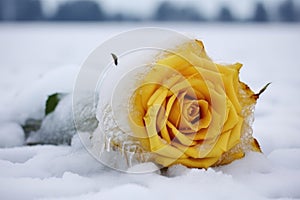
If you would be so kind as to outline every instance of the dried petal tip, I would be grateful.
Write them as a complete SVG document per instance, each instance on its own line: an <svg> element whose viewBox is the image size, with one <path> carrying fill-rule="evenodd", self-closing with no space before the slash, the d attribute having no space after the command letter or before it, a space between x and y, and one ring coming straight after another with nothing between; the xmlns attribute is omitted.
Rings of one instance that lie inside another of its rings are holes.
<svg viewBox="0 0 300 200"><path fill-rule="evenodd" d="M114 61L114 63L117 67L118 63L118 57L113 53L111 53L111 55Z"/></svg>
<svg viewBox="0 0 300 200"><path fill-rule="evenodd" d="M258 93L253 95L253 96L255 99L256 101L258 99L260 95L264 92L271 83L272 82L268 83L258 92Z"/></svg>
<svg viewBox="0 0 300 200"><path fill-rule="evenodd" d="M262 153L262 151L258 142L255 138L253 138L252 145L252 151L258 152Z"/></svg>

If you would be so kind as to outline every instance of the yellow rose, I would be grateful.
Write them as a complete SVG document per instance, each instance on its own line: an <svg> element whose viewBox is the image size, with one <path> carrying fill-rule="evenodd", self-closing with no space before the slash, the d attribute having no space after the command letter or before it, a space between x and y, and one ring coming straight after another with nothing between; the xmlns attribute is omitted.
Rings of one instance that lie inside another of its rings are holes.
<svg viewBox="0 0 300 200"><path fill-rule="evenodd" d="M231 65L216 64L207 56L202 42L198 40L193 40L161 58L155 64L140 82L130 101L130 108L129 121L133 135L140 143L143 149L152 153L154 162L166 167L176 164L182 164L189 167L205 168L229 163L244 156L245 151L249 150L260 151L259 145L252 136L251 124L254 106L259 95L253 93L248 86L238 80L239 71L242 65L238 63Z"/></svg>

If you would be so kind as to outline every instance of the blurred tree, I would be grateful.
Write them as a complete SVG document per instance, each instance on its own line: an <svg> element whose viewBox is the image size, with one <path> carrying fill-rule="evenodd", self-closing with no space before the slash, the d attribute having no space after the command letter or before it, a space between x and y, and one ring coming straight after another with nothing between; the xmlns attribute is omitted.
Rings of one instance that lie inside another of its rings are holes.
<svg viewBox="0 0 300 200"><path fill-rule="evenodd" d="M19 21L23 21L42 20L43 18L43 14L40 1L38 0L0 0L0 18L1 20L10 21L18 20Z"/></svg>
<svg viewBox="0 0 300 200"><path fill-rule="evenodd" d="M119 21L117 22L126 21L132 21L137 22L135 21L140 21L142 20L138 17L125 14L121 13L117 13L109 16L106 16L106 20L111 21Z"/></svg>
<svg viewBox="0 0 300 200"><path fill-rule="evenodd" d="M194 7L186 7L180 8L174 5L171 2L167 1L169 2L164 2L160 3L155 13L154 14L154 20L163 21L203 21L204 19L197 11Z"/></svg>
<svg viewBox="0 0 300 200"><path fill-rule="evenodd" d="M162 2L158 7L155 13L154 18L159 21L173 20L177 18L178 18L177 10L172 3L168 2Z"/></svg>
<svg viewBox="0 0 300 200"><path fill-rule="evenodd" d="M182 19L183 18L184 20L195 21L205 21L205 18L201 15L199 13L194 7L186 7L181 10Z"/></svg>
<svg viewBox="0 0 300 200"><path fill-rule="evenodd" d="M226 6L225 5L221 6L221 8L219 12L219 14L217 18L218 21L226 22L230 22L234 21L234 18L232 14L230 9Z"/></svg>
<svg viewBox="0 0 300 200"><path fill-rule="evenodd" d="M3 6L4 2L3 0L0 0L0 20L1 22L4 18L4 14L3 12L4 8L3 10L4 4Z"/></svg>
<svg viewBox="0 0 300 200"><path fill-rule="evenodd" d="M257 2L256 5L253 18L252 19L253 21L258 22L264 22L268 21L268 16L265 6L262 2Z"/></svg>
<svg viewBox="0 0 300 200"><path fill-rule="evenodd" d="M9 21L14 20L15 20L16 16L16 8L15 10L16 4L16 0L0 0L0 16L1 20Z"/></svg>
<svg viewBox="0 0 300 200"><path fill-rule="evenodd" d="M15 10L16 16L16 20L26 21L37 20L42 20L43 18L43 14L40 1L38 0L17 0L15 6L16 12Z"/></svg>
<svg viewBox="0 0 300 200"><path fill-rule="evenodd" d="M297 20L297 11L293 1L291 0L285 0L279 7L279 17L281 21L289 22L293 22Z"/></svg>
<svg viewBox="0 0 300 200"><path fill-rule="evenodd" d="M63 3L59 6L58 10L54 18L56 20L71 21L69 20L82 21L88 21L105 20L106 18L104 13L102 10L100 5L95 2L90 0L86 1L81 0L79 1L67 2Z"/></svg>
<svg viewBox="0 0 300 200"><path fill-rule="evenodd" d="M3 6L4 2L3 0L0 0L0 21L2 21L4 17L3 14L4 16L3 10L4 4Z"/></svg>
<svg viewBox="0 0 300 200"><path fill-rule="evenodd" d="M109 20L114 21L126 21L126 15L125 17L122 13L118 13L109 17Z"/></svg>

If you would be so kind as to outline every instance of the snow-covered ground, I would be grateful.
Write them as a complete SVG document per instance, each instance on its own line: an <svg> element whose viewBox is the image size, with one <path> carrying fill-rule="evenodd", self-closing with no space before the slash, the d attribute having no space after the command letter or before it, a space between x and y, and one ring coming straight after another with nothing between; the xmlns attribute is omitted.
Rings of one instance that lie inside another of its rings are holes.
<svg viewBox="0 0 300 200"><path fill-rule="evenodd" d="M20 125L28 118L41 117L47 95L56 92L71 92L80 65L91 51L104 41L117 33L142 26L134 24L64 24L56 25L28 24L18 25L0 24L0 96L0 155L0 199L167 199L181 199L185 198L200 199L300 199L300 106L299 79L300 25L237 25L169 24L149 25L171 28L188 34L204 41L208 54L216 61L229 63L238 61L244 64L240 77L256 92L268 82L273 82L259 100L256 109L254 128L254 136L258 139L264 154L250 153L244 158L226 166L206 170L185 168L181 166L176 166L169 169L166 176L153 173L137 175L118 172L104 167L87 153L77 137L73 138L71 146L23 146L24 134ZM145 39L152 36L145 35Z"/></svg>

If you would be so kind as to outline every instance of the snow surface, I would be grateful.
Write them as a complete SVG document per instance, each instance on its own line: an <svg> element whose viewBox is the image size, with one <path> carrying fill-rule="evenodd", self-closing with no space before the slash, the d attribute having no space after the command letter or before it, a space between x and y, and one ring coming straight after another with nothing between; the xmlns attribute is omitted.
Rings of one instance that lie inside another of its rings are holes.
<svg viewBox="0 0 300 200"><path fill-rule="evenodd" d="M23 146L25 138L20 125L28 118L39 118L43 116L44 103L48 95L57 92L71 92L80 65L93 49L113 35L140 26L135 24L89 24L85 25L75 24L46 25L32 24L19 25L1 24L0 29L0 176L0 199L181 199L185 198L202 199L300 199L300 143L299 122L300 106L299 79L300 25L257 25L155 24L149 25L171 28L186 33L204 41L208 54L216 61L229 63L238 61L244 64L240 78L256 91L268 82L273 82L259 100L256 109L254 128L254 135L260 144L264 154L250 153L243 159L234 162L226 166L206 170L198 169L188 169L182 166L175 166L166 171L164 177L158 173L136 174L117 172L102 165L86 152L77 135L74 136L70 146L39 145L35 146ZM136 167L132 171L142 168L152 168L151 163Z"/></svg>

